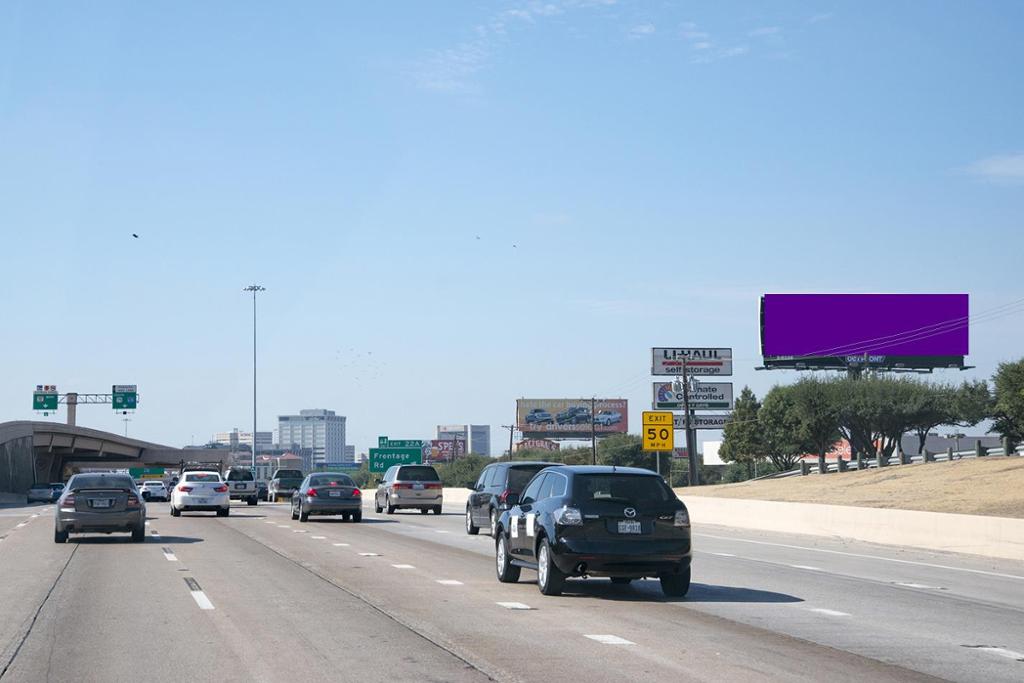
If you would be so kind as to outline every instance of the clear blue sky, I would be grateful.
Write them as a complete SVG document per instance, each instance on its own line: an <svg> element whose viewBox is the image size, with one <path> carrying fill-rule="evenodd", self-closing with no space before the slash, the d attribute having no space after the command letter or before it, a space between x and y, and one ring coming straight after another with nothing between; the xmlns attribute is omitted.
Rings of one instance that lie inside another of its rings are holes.
<svg viewBox="0 0 1024 683"><path fill-rule="evenodd" d="M656 345L734 346L737 382L762 391L793 375L757 373L757 297L764 292L969 292L975 313L1024 297L1024 87L1024 4L1017 2L666 2L604 1L393 3L125 2L59 3L14 0L0 4L0 226L3 249L0 419L32 419L30 391L40 382L82 392L108 391L112 383L138 383L143 398L129 434L176 445L251 422L251 308L242 286L262 283L260 429L276 428L276 415L321 406L349 416L349 439L362 451L384 432L396 438L428 437L438 422L508 423L517 397L620 395L630 399L633 425L650 397L649 348ZM974 326L969 360L981 378L1024 351L1024 312ZM80 424L122 431L108 407L80 408Z"/></svg>

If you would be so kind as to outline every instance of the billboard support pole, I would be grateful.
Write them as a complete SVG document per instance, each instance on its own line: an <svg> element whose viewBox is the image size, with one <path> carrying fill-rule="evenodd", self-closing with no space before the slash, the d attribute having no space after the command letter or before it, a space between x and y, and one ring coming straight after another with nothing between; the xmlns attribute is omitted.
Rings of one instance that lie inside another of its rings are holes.
<svg viewBox="0 0 1024 683"><path fill-rule="evenodd" d="M686 415L685 436L688 459L689 486L694 486L699 485L699 474L694 447L695 438L691 426L693 415L689 407L689 391L688 362L685 358L682 363L682 375L684 406L684 411Z"/></svg>

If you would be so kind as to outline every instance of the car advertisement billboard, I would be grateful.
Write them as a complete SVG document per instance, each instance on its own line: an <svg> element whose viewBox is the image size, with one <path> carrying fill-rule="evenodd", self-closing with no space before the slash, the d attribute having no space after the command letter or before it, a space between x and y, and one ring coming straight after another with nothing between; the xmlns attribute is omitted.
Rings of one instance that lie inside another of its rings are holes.
<svg viewBox="0 0 1024 683"><path fill-rule="evenodd" d="M522 432L525 438L588 438L592 431L600 435L616 433L626 433L628 429L628 401L624 399L598 399L593 405L593 416L591 399L518 399L517 404L517 429Z"/></svg>
<svg viewBox="0 0 1024 683"><path fill-rule="evenodd" d="M862 365L899 368L961 366L968 351L968 294L765 294L761 300L761 348L767 366L809 367Z"/></svg>

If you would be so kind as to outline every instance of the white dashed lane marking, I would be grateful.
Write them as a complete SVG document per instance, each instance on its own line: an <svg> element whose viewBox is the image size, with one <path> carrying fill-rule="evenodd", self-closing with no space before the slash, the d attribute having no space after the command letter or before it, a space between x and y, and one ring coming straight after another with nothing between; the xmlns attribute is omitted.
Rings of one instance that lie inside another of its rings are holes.
<svg viewBox="0 0 1024 683"><path fill-rule="evenodd" d="M451 586L464 585L463 582L456 580L436 580L436 582L442 585Z"/></svg>
<svg viewBox="0 0 1024 683"><path fill-rule="evenodd" d="M608 634L597 634L595 635L585 635L584 637L604 644L613 645L635 645L635 643L617 636Z"/></svg>
<svg viewBox="0 0 1024 683"><path fill-rule="evenodd" d="M928 585L916 583L908 582L898 582L895 584L904 587L919 589L933 589L934 587Z"/></svg>
<svg viewBox="0 0 1024 683"><path fill-rule="evenodd" d="M793 568L804 570L813 571L823 571L821 568L813 566L803 565L789 565Z"/></svg>
<svg viewBox="0 0 1024 683"><path fill-rule="evenodd" d="M531 610L532 608L525 604L518 602L497 602L496 604L506 609L515 610Z"/></svg>
<svg viewBox="0 0 1024 683"><path fill-rule="evenodd" d="M397 569L414 569L416 568L412 565L406 564L392 564L392 568L393 567Z"/></svg>
<svg viewBox="0 0 1024 683"><path fill-rule="evenodd" d="M1019 661L1024 663L1024 653L1018 652L1000 647L990 646L984 646L975 648L980 651Z"/></svg>
<svg viewBox="0 0 1024 683"><path fill-rule="evenodd" d="M213 604L209 599L194 578L184 578L184 580L190 591L191 595L199 607L204 610L211 610L215 609Z"/></svg>
<svg viewBox="0 0 1024 683"><path fill-rule="evenodd" d="M842 612L840 611L822 608L807 608L812 612L828 616L845 617L852 616L848 613Z"/></svg>
<svg viewBox="0 0 1024 683"><path fill-rule="evenodd" d="M363 552L359 553L360 556L369 557L376 557L381 556L377 553L367 552Z"/></svg>
<svg viewBox="0 0 1024 683"><path fill-rule="evenodd" d="M308 533L308 531L303 529L295 529L294 528L293 533Z"/></svg>
<svg viewBox="0 0 1024 683"><path fill-rule="evenodd" d="M736 557L734 554L717 552L712 552L708 554L723 557Z"/></svg>
<svg viewBox="0 0 1024 683"><path fill-rule="evenodd" d="M351 545L348 543L334 543L332 544L336 547L347 547Z"/></svg>
<svg viewBox="0 0 1024 683"><path fill-rule="evenodd" d="M162 551L168 561L176 562L179 560L169 547L163 547Z"/></svg>
<svg viewBox="0 0 1024 683"><path fill-rule="evenodd" d="M319 540L323 540L327 537L318 535L314 535L309 538Z"/></svg>

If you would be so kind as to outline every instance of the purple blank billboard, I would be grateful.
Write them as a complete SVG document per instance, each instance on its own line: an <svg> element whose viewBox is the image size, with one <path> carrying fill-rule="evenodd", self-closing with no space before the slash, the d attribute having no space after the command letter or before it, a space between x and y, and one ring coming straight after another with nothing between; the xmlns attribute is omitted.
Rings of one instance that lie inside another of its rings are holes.
<svg viewBox="0 0 1024 683"><path fill-rule="evenodd" d="M907 357L964 356L968 353L968 294L766 294L762 299L762 354L766 357L838 357L864 354Z"/></svg>

